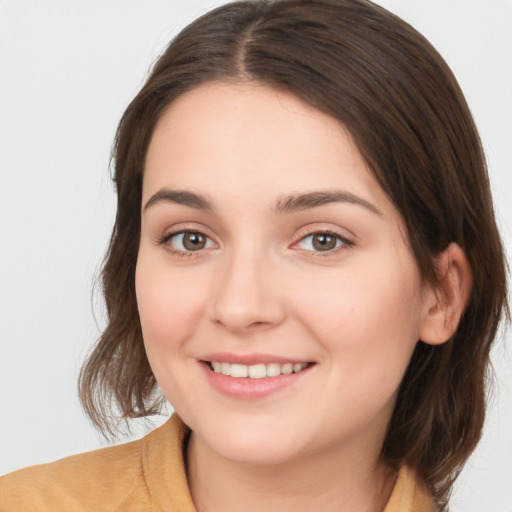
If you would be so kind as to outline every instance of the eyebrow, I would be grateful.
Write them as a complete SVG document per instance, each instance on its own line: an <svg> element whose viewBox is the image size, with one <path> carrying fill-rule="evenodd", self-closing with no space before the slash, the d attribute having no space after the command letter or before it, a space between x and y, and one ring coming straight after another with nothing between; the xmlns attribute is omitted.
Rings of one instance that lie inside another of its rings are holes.
<svg viewBox="0 0 512 512"><path fill-rule="evenodd" d="M308 209L332 203L347 203L357 205L365 208L377 215L383 215L381 211L374 205L366 200L346 191L320 191L301 194L292 194L283 196L278 202L275 209L277 213L289 213Z"/></svg>
<svg viewBox="0 0 512 512"><path fill-rule="evenodd" d="M169 202L182 205L201 210L213 210L213 207L209 200L203 196L189 191L181 190L176 190L162 189L154 194L147 202L144 207L144 212L150 207L158 203L165 202Z"/></svg>
<svg viewBox="0 0 512 512"><path fill-rule="evenodd" d="M351 193L344 191L317 191L299 194L291 194L282 196L278 201L274 209L276 213L281 214L292 213L296 211L301 211L333 203L347 203L357 205L365 208L376 215L382 215L382 212L373 204ZM177 190L161 189L152 196L147 202L144 207L144 211L156 204L163 202L169 202L186 206L200 210L213 211L214 208L211 202L204 196L190 191L182 190Z"/></svg>

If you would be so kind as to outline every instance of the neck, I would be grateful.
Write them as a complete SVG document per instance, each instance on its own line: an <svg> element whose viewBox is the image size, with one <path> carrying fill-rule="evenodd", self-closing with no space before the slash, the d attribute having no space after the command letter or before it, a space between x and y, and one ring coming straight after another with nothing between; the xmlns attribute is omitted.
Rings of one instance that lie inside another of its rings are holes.
<svg viewBox="0 0 512 512"><path fill-rule="evenodd" d="M304 512L314 510L325 512L382 512L390 496L396 475L379 462L378 457L368 457L368 450L352 449L352 453L341 453L332 449L312 455L305 455L300 459L267 466L241 463L225 459L215 453L193 433L189 441L187 457L187 474L192 496L198 512L252 512L278 509L282 512Z"/></svg>

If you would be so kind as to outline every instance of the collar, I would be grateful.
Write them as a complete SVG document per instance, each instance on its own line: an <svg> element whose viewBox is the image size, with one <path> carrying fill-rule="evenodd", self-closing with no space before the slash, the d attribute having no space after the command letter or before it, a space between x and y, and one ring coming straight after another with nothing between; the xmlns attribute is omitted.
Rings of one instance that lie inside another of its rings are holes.
<svg viewBox="0 0 512 512"><path fill-rule="evenodd" d="M162 426L152 432L143 439L142 462L145 481L150 495L157 510L169 510L175 512L197 512L193 503L186 477L185 451L190 431L177 414L173 414L171 418ZM413 471L404 465L399 471L396 482L389 500L383 512L433 512L437 511L429 492L418 479Z"/></svg>

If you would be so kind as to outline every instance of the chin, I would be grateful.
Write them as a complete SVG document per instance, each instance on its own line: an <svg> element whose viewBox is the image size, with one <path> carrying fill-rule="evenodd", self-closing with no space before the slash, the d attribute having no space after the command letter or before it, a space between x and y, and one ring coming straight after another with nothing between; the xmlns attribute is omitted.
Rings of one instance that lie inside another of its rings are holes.
<svg viewBox="0 0 512 512"><path fill-rule="evenodd" d="M215 425L211 422L204 428L197 430L192 429L205 444L218 456L236 463L252 465L274 465L284 463L296 457L307 443L293 435L293 427L291 430L289 424L280 425L268 418L259 417L236 421L222 422Z"/></svg>
<svg viewBox="0 0 512 512"><path fill-rule="evenodd" d="M283 439L278 439L273 435L266 436L248 437L236 439L226 437L218 443L212 442L210 446L222 457L236 463L246 465L267 466L283 464L293 459L297 456L297 447L296 443L290 443L290 438L286 444Z"/></svg>

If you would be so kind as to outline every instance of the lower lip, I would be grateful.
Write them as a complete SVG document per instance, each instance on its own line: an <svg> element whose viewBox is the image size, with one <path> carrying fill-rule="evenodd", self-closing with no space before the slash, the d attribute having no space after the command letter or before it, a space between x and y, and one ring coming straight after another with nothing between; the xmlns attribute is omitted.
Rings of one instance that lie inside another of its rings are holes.
<svg viewBox="0 0 512 512"><path fill-rule="evenodd" d="M267 377L259 379L248 378L236 378L212 371L207 363L201 362L202 367L210 384L218 391L228 396L240 399L256 399L265 397L289 386L296 382L304 376L309 373L314 365L309 366L299 372L286 375L283 374L275 377Z"/></svg>

